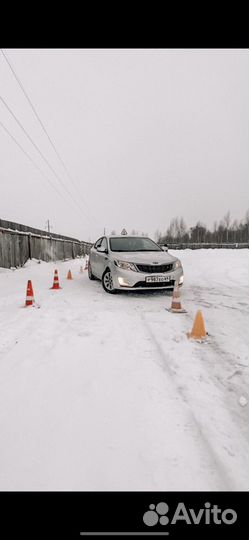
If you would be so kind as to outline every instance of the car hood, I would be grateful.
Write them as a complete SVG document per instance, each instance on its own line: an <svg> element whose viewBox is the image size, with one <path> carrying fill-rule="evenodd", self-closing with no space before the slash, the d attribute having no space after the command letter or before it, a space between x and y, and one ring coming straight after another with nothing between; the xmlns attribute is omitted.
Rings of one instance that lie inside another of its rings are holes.
<svg viewBox="0 0 249 540"><path fill-rule="evenodd" d="M167 264L173 262L177 260L177 258L171 255L167 252L161 252L110 252L112 258L123 261L132 262L136 264L153 264L157 263L162 264Z"/></svg>

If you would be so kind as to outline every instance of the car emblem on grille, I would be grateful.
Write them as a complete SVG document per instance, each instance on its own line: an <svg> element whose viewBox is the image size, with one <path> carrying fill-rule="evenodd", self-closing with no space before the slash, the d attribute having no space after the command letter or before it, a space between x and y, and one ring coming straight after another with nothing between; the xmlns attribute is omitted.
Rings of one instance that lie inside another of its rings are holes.
<svg viewBox="0 0 249 540"><path fill-rule="evenodd" d="M160 264L158 262L154 262L151 264Z"/></svg>

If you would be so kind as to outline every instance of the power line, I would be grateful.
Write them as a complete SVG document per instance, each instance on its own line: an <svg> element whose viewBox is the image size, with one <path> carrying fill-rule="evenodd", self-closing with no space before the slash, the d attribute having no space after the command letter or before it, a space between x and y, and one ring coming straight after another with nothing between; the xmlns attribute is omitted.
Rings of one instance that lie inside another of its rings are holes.
<svg viewBox="0 0 249 540"><path fill-rule="evenodd" d="M48 177L31 157L22 146L10 132L6 127L0 120L0 124L4 130L15 143L19 148L25 155L29 160L41 174L46 180L49 184L64 201L67 205L69 203L68 202L65 198L64 194L61 193Z"/></svg>
<svg viewBox="0 0 249 540"><path fill-rule="evenodd" d="M81 193L80 193L78 188L71 176L68 170L57 149L56 148L54 143L48 133L34 106L18 76L13 67L8 57L6 52L4 52L2 48L1 51L13 74L15 78L23 92L31 107L39 123L47 137L55 152L67 175L69 179L72 183L80 196L82 201L87 208L89 209L88 205L86 203L82 197Z"/></svg>
<svg viewBox="0 0 249 540"><path fill-rule="evenodd" d="M43 159L54 174L59 180L60 182L60 179L57 174L53 167L50 164L39 148L30 136L29 134L24 127L15 114L8 105L2 96L0 94L0 100L4 105L15 120L18 124L27 137Z"/></svg>
<svg viewBox="0 0 249 540"><path fill-rule="evenodd" d="M0 124L4 130L15 143L28 158L39 171L42 175L48 182L56 192L59 196L63 198L63 196L57 189L47 176L44 174L42 170L30 156L26 151L20 144L16 139L4 125L0 119Z"/></svg>
<svg viewBox="0 0 249 540"><path fill-rule="evenodd" d="M76 201L67 187L61 179L55 170L48 161L37 145L30 136L29 134L15 114L9 106L1 95L0 96L0 100L4 105L8 111L10 113L31 143L45 162L50 169L64 188L73 201L77 206L81 212L81 213L85 214L88 219L91 219L80 206L77 201Z"/></svg>

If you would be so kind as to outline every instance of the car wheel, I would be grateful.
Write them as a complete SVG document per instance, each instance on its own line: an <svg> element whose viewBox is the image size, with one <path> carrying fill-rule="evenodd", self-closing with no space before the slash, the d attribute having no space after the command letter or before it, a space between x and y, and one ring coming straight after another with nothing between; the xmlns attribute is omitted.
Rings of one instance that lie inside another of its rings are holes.
<svg viewBox="0 0 249 540"><path fill-rule="evenodd" d="M106 293L114 294L117 292L115 288L114 289L113 281L110 269L108 268L107 268L104 273L102 277L102 285Z"/></svg>
<svg viewBox="0 0 249 540"><path fill-rule="evenodd" d="M88 276L90 280L95 280L95 276L93 275L91 267L90 262L88 262Z"/></svg>

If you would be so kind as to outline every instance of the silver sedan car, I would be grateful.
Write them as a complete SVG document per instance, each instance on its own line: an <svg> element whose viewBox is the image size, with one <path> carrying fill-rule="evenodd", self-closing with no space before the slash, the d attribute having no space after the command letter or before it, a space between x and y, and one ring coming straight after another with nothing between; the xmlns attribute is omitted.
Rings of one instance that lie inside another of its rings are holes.
<svg viewBox="0 0 249 540"><path fill-rule="evenodd" d="M180 286L183 282L183 270L180 260L166 252L157 244L152 240L146 237L122 235L118 236L111 235L99 238L90 250L88 266L88 274L90 281L96 278L101 280L104 290L109 293L115 293L120 290L168 289L172 291L176 280Z"/></svg>

